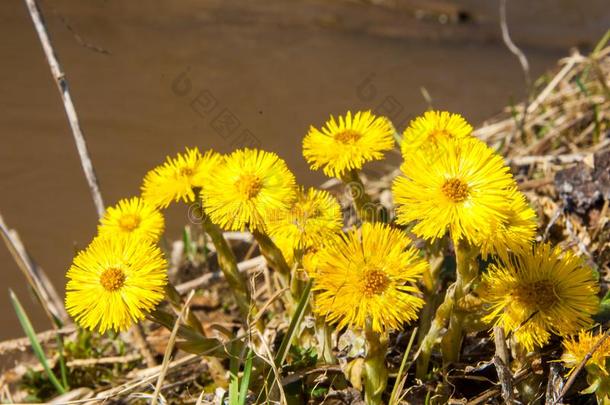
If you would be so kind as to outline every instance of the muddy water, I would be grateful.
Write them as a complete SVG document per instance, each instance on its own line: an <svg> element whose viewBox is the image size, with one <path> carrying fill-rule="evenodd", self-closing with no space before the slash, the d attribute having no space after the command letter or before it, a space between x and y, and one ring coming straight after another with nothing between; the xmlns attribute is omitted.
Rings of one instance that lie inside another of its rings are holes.
<svg viewBox="0 0 610 405"><path fill-rule="evenodd" d="M300 152L300 142L310 123L321 124L329 113L343 113L346 109L375 108L392 116L398 127L428 106L419 89L428 89L434 107L460 111L475 124L497 112L512 99L523 96L522 74L515 59L506 51L499 37L495 5L490 0L452 2L392 1L374 7L353 2L325 1L171 1L126 2L122 0L45 0L42 4L53 39L70 83L106 202L113 205L119 198L137 194L143 174L150 168L189 144L224 152L249 144L278 152L287 161L303 184L318 184L324 177L308 171ZM62 293L65 272L76 248L86 245L95 232L95 213L58 96L24 6L20 0L0 1L0 78L0 209L7 223L18 230L35 259L45 268ZM606 1L547 1L510 1L509 17L514 37L528 55L534 76L549 68L573 46L590 47L610 24L610 11L602 6ZM21 335L8 300L7 288L13 288L21 298L39 330L47 327L40 309L31 301L23 278L4 247L0 245L0 305L1 339ZM184 219L184 213L172 209L168 236L177 236Z"/></svg>

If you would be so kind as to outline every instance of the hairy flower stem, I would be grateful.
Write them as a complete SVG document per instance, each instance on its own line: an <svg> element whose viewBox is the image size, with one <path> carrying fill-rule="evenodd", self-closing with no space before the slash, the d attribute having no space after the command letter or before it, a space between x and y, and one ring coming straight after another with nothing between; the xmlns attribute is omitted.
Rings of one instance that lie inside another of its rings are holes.
<svg viewBox="0 0 610 405"><path fill-rule="evenodd" d="M454 242L456 257L456 279L452 296L453 302L453 307L449 319L449 323L447 331L441 341L441 348L444 364L454 363L458 361L461 349L464 332L464 320L467 314L465 310L460 307L460 303L469 294L471 285L478 275L478 267L476 264L476 251L467 244L463 242Z"/></svg>
<svg viewBox="0 0 610 405"><path fill-rule="evenodd" d="M207 215L202 214L202 222L203 230L209 235L216 249L219 266L230 286L242 315L246 320L251 314L251 310L250 305L251 301L250 292L248 287L247 280L239 271L236 258L233 251L225 239L219 227L211 221Z"/></svg>
<svg viewBox="0 0 610 405"><path fill-rule="evenodd" d="M387 386L388 372L385 362L385 357L388 346L388 341L387 336L373 331L370 325L366 324L365 335L368 347L366 356L364 362L364 387L365 401L366 405L378 405L382 404L382 395Z"/></svg>
<svg viewBox="0 0 610 405"><path fill-rule="evenodd" d="M478 268L474 262L477 254L476 250L463 243L455 243L456 255L456 281L448 288L443 302L439 305L429 330L420 345L420 354L418 358L416 376L421 379L425 376L428 371L431 354L434 347L441 337L443 330L447 328L446 333L442 336L441 347L444 365L458 360L462 342L465 317L467 313L459 308L459 303L469 292L472 283L478 275Z"/></svg>
<svg viewBox="0 0 610 405"><path fill-rule="evenodd" d="M325 364L329 365L338 363L332 350L333 348L332 339L333 327L326 323L325 318L315 314L316 335L317 341L317 348L318 352L321 356Z"/></svg>
<svg viewBox="0 0 610 405"><path fill-rule="evenodd" d="M177 313L181 312L183 307L183 303L182 298L180 294L172 283L168 281L165 287L166 296L171 305ZM201 322L192 311L187 311L186 314L187 314L186 323L203 336L205 335Z"/></svg>
<svg viewBox="0 0 610 405"><path fill-rule="evenodd" d="M259 245L261 252L270 265L284 277L284 281L288 281L287 286L290 286L290 277L291 269L280 250L267 234L257 229L253 229L251 232Z"/></svg>
<svg viewBox="0 0 610 405"><path fill-rule="evenodd" d="M444 301L439 306L436 311L434 318L427 333L422 341L420 345L420 353L417 359L416 377L420 379L424 378L428 371L431 355L434 348L444 329L448 323L451 314L453 310L454 302L453 296L454 294L455 285L451 285L446 292Z"/></svg>
<svg viewBox="0 0 610 405"><path fill-rule="evenodd" d="M366 193L364 185L359 175L357 170L351 170L342 177L342 180L348 188L348 190L354 203L359 218L364 222L375 222L377 216L376 207L372 204L370 196Z"/></svg>

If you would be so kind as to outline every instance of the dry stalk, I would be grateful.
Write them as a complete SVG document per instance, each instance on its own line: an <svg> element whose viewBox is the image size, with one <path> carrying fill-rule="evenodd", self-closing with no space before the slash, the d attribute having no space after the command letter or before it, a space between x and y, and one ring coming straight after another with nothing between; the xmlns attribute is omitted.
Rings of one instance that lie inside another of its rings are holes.
<svg viewBox="0 0 610 405"><path fill-rule="evenodd" d="M99 218L104 215L105 209L98 182L88 151L87 146L72 99L66 77L57 58L56 54L47 31L40 9L36 0L25 0L27 7L45 54L50 69L60 93L80 158L97 212Z"/></svg>
<svg viewBox="0 0 610 405"><path fill-rule="evenodd" d="M33 261L27 252L16 231L9 229L0 212L0 231L3 239L9 251L35 293L42 307L54 328L57 328L57 319L63 323L68 323L69 319L63 304L56 291L43 270Z"/></svg>
<svg viewBox="0 0 610 405"><path fill-rule="evenodd" d="M189 310L190 304L196 290L191 290L176 321L171 333L169 339L165 352L161 368L153 395L151 401L151 405L156 405L163 383L171 358L171 353L172 353L179 328L182 321L186 316Z"/></svg>

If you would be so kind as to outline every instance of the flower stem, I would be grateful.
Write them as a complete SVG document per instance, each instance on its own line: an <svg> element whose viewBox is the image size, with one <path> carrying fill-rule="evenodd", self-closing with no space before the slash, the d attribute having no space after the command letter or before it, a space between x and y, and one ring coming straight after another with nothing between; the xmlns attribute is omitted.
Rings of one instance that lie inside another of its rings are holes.
<svg viewBox="0 0 610 405"><path fill-rule="evenodd" d="M368 348L364 363L364 378L365 400L366 405L378 405L382 404L382 395L387 386L388 372L385 362L385 357L388 345L387 336L383 336L379 333L373 331L369 324L367 325L365 332Z"/></svg>
<svg viewBox="0 0 610 405"><path fill-rule="evenodd" d="M236 300L243 317L248 320L250 313L250 305L251 301L250 292L247 284L247 280L239 271L236 258L233 251L225 239L219 227L211 221L207 215L203 214L202 217L203 218L202 225L204 230L210 237L216 249L218 262L219 266L231 288Z"/></svg>
<svg viewBox="0 0 610 405"><path fill-rule="evenodd" d="M275 244L267 234L257 229L253 229L251 232L258 243L262 253L271 266L289 281L291 270L279 248ZM286 285L290 286L290 282Z"/></svg>
<svg viewBox="0 0 610 405"><path fill-rule="evenodd" d="M478 275L478 267L473 263L476 259L477 251L465 243L455 243L456 257L456 281L447 289L444 300L439 306L429 329L420 346L421 351L417 361L416 377L422 379L428 371L429 363L433 349L440 338L444 365L458 360L463 336L463 326L466 312L459 308L459 303L469 292L472 283ZM442 332L447 327L447 331L443 336Z"/></svg>
<svg viewBox="0 0 610 405"><path fill-rule="evenodd" d="M371 197L366 193L364 185L357 170L351 170L342 177L342 181L347 185L357 211L358 216L362 221L369 222L375 222L377 216L376 207L372 203Z"/></svg>
<svg viewBox="0 0 610 405"><path fill-rule="evenodd" d="M179 313L182 309L183 305L182 298L180 294L172 283L168 281L165 287L166 296L168 300L174 309ZM205 335L201 322L197 317L192 311L187 311L186 323L203 336Z"/></svg>
<svg viewBox="0 0 610 405"><path fill-rule="evenodd" d="M329 365L338 363L332 350L333 349L332 338L333 327L326 323L324 318L318 315L315 315L317 345L318 352L321 356L325 364Z"/></svg>
<svg viewBox="0 0 610 405"><path fill-rule="evenodd" d="M420 379L424 378L428 371L432 351L438 340L441 336L444 329L449 321L450 315L453 309L454 303L453 295L455 286L452 285L447 289L444 301L439 306L436 311L434 318L427 333L420 344L420 354L417 360L416 377Z"/></svg>
<svg viewBox="0 0 610 405"><path fill-rule="evenodd" d="M462 344L464 325L464 320L468 312L459 307L460 302L469 294L471 285L478 275L478 267L475 262L476 258L476 251L466 243L457 241L454 243L456 255L456 279L452 296L453 304L452 310L449 319L448 329L441 342L441 348L444 364L458 362Z"/></svg>

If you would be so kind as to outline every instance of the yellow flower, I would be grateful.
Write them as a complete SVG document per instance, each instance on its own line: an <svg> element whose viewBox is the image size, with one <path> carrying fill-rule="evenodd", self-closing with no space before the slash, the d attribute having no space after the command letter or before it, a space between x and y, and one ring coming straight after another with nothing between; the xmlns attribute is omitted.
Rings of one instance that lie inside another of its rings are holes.
<svg viewBox="0 0 610 405"><path fill-rule="evenodd" d="M123 234L133 234L137 236L149 238L154 241L157 241L164 230L164 217L158 210L144 201L137 197L120 200L116 206L108 208L98 228L98 234L112 236Z"/></svg>
<svg viewBox="0 0 610 405"><path fill-rule="evenodd" d="M167 162L146 173L142 187L142 198L151 205L161 208L167 208L172 201L177 202L181 200L187 203L194 202L196 198L195 188L201 188L209 178L211 170L220 163L222 159L220 155L212 151L207 151L203 156L197 148L187 149L185 154L178 154L175 158L167 157Z"/></svg>
<svg viewBox="0 0 610 405"><path fill-rule="evenodd" d="M405 159L410 158L411 154L417 149L421 147L427 148L436 146L437 142L443 139L461 139L469 136L474 128L459 114L454 114L444 111L426 111L423 116L420 116L410 122L409 126L404 130L401 146L401 150L402 154Z"/></svg>
<svg viewBox="0 0 610 405"><path fill-rule="evenodd" d="M515 337L529 351L544 345L550 339L550 333L562 336L573 334L590 325L592 321L591 316L597 312L599 305L597 294L599 287L592 270L570 251L563 252L558 248L553 248L547 243L535 247L522 255L512 257L506 261L490 265L487 273L483 274L482 287L482 299L488 306L489 314L483 319L487 322L494 322L508 331L513 332Z"/></svg>
<svg viewBox="0 0 610 405"><path fill-rule="evenodd" d="M299 187L296 199L289 210L277 212L275 216L267 218L267 230L272 239L286 239L293 249L303 250L315 245L321 245L329 234L338 233L342 227L342 215L341 208L337 200L326 191L311 188L306 191Z"/></svg>
<svg viewBox="0 0 610 405"><path fill-rule="evenodd" d="M339 178L349 171L362 168L363 164L370 161L383 159L383 152L392 149L394 145L394 128L387 118L374 116L369 110L365 112L357 112L354 116L348 111L345 117L339 116L337 121L332 115L321 130L311 126L309 132L303 140L303 155L313 170L322 168L326 175Z"/></svg>
<svg viewBox="0 0 610 405"><path fill-rule="evenodd" d="M461 140L447 140L439 144L439 153L435 155L419 151L417 155L401 166L402 175L395 179L392 188L398 223L405 224L417 221L412 231L421 237L434 240L443 236L448 230L455 241L465 239L470 242L476 241L481 233L489 236L493 224L499 221L506 221L509 208L508 195L511 188L515 186L512 176L500 157L482 142L473 137Z"/></svg>
<svg viewBox="0 0 610 405"><path fill-rule="evenodd" d="M368 323L375 332L382 332L392 329L399 329L403 323L416 319L418 310L422 307L424 302L419 296L420 292L415 284L427 267L427 263L419 258L417 251L411 247L409 238L400 231L384 224L375 224L365 223L360 230L351 231L316 254L314 289L316 293L315 310L329 321L338 323L339 328L346 326L362 328Z"/></svg>
<svg viewBox="0 0 610 405"><path fill-rule="evenodd" d="M79 325L88 329L97 329L102 333L109 329L119 331L126 330L134 322L140 320L164 298L164 287L167 282L167 263L158 247L148 239L143 239L131 234L111 236L99 236L84 250L79 252L67 273L68 282L66 288L66 309Z"/></svg>
<svg viewBox="0 0 610 405"><path fill-rule="evenodd" d="M597 343L603 336L603 334L595 334L591 331L579 331L577 340L573 335L563 340L564 351L561 360L571 371L580 364ZM608 358L610 358L610 338L606 338L592 356L587 363L587 366L597 366L599 370L607 376L610 374L606 364Z"/></svg>
<svg viewBox="0 0 610 405"><path fill-rule="evenodd" d="M225 158L225 161L214 170L210 179L205 182L202 193L205 211L216 224L228 230L260 229L264 227L265 219L289 208L295 197L295 181L294 176L287 167L285 162L273 153L259 150L243 149L234 152Z"/></svg>
<svg viewBox="0 0 610 405"><path fill-rule="evenodd" d="M509 208L505 218L501 218L493 221L490 234L485 235L481 234L481 239L478 243L481 247L481 253L485 259L489 254L494 254L506 258L509 252L516 253L523 253L530 249L536 234L536 213L528 204L525 196L514 187L508 193Z"/></svg>

